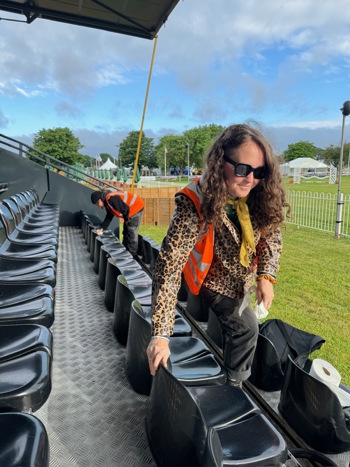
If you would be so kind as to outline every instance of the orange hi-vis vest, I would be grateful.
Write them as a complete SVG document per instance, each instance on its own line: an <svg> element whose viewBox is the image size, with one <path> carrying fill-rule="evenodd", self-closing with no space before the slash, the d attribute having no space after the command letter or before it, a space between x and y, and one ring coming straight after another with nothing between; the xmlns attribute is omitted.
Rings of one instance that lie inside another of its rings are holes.
<svg viewBox="0 0 350 467"><path fill-rule="evenodd" d="M129 207L129 216L127 217L131 217L134 215L142 209L143 209L145 204L143 199L135 194L128 192L112 192L106 194L106 198L105 198L111 212L116 216L120 218L124 218L122 214L111 206L109 202L109 199L114 196L118 196L122 198L122 199Z"/></svg>
<svg viewBox="0 0 350 467"><path fill-rule="evenodd" d="M214 245L214 230L212 225L209 225L206 232L200 232L195 245L183 270L185 280L190 290L194 295L198 295L199 292L211 265L213 259ZM202 217L200 209L202 198L202 193L199 186L200 179L198 178L178 192L185 195L191 199L196 207L201 224L202 221Z"/></svg>

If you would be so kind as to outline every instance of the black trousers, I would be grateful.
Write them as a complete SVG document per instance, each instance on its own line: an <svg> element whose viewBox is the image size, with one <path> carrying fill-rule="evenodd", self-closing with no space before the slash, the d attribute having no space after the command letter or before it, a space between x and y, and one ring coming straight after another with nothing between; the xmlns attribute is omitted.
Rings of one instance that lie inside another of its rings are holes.
<svg viewBox="0 0 350 467"><path fill-rule="evenodd" d="M223 357L228 379L236 383L247 380L251 373L251 367L256 347L258 335L258 322L256 317L250 307L245 308L239 316L239 309L243 299L237 300L231 298L217 293L203 287L200 292L206 302L218 318L221 327L223 340Z"/></svg>
<svg viewBox="0 0 350 467"><path fill-rule="evenodd" d="M141 222L143 213L143 209L138 212L133 216L129 218L124 222L123 235L123 243L127 250L134 256L136 256L138 248L138 232Z"/></svg>

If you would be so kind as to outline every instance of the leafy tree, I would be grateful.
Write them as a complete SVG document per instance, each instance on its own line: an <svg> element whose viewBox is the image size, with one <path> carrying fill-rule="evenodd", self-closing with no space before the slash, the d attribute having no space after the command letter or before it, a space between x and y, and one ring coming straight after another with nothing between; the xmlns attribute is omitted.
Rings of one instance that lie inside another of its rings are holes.
<svg viewBox="0 0 350 467"><path fill-rule="evenodd" d="M183 135L185 141L189 143L190 153L190 167L202 168L204 164L204 158L206 153L216 137L224 130L224 127L220 125L212 124L198 127L185 131Z"/></svg>
<svg viewBox="0 0 350 467"><path fill-rule="evenodd" d="M81 160L81 155L78 151L84 147L79 140L72 132L69 128L65 127L66 128L43 129L34 135L33 146L36 149L54 158L64 162L69 165L73 165Z"/></svg>
<svg viewBox="0 0 350 467"><path fill-rule="evenodd" d="M137 152L139 136L139 131L131 131L124 140L120 143L118 156L122 166L127 167L133 168L134 166ZM158 167L155 150L152 138L149 138L144 135L144 132L142 132L142 136L139 155L138 160L138 164L139 168L145 166L147 166L151 170Z"/></svg>
<svg viewBox="0 0 350 467"><path fill-rule="evenodd" d="M191 129L186 131L181 135L168 135L161 138L156 148L159 167L161 167L164 171L164 166L165 156L164 152L166 147L167 152L166 159L167 168L172 167L179 167L182 171L188 164L188 154L186 144L187 142L189 145L189 166L199 168L203 167L203 160L206 152L215 138L224 128L223 126L212 124L211 125L203 126Z"/></svg>
<svg viewBox="0 0 350 467"><path fill-rule="evenodd" d="M160 138L158 145L156 147L157 165L164 170L164 164L166 163L167 174L170 167L180 167L182 170L187 164L187 150L185 147L185 140L183 136L179 135L168 135Z"/></svg>
<svg viewBox="0 0 350 467"><path fill-rule="evenodd" d="M289 144L287 150L283 152L285 161L288 162L296 159L300 157L309 157L315 159L322 151L311 143L307 141L300 141L297 143Z"/></svg>
<svg viewBox="0 0 350 467"><path fill-rule="evenodd" d="M335 166L336 167L338 167L340 161L340 157L341 147L339 146L335 146L331 145L326 148L325 149L322 154L324 160L326 164L331 164ZM344 144L343 153L343 167L349 165L350 151L350 143L346 143Z"/></svg>

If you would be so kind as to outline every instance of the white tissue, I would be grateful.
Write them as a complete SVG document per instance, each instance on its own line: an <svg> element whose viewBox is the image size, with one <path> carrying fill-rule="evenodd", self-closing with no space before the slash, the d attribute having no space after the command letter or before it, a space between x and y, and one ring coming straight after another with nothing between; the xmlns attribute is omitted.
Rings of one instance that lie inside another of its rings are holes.
<svg viewBox="0 0 350 467"><path fill-rule="evenodd" d="M345 391L339 387L341 380L341 376L337 370L328 362L324 360L320 359L314 359L310 371L310 375L311 375L320 381L326 384L337 396L340 402L343 407L350 406L350 394Z"/></svg>
<svg viewBox="0 0 350 467"><path fill-rule="evenodd" d="M250 304L251 298L252 293L256 293L256 286L252 284L248 290L245 295L239 309L239 315L240 317L243 311L243 310L247 308ZM257 319L261 319L266 317L269 314L262 301L259 305L255 300L255 305L253 309L253 311Z"/></svg>
<svg viewBox="0 0 350 467"><path fill-rule="evenodd" d="M255 301L255 305L253 311L257 319L261 319L266 318L269 312L268 311L265 307L263 301L262 301L259 305L257 301Z"/></svg>

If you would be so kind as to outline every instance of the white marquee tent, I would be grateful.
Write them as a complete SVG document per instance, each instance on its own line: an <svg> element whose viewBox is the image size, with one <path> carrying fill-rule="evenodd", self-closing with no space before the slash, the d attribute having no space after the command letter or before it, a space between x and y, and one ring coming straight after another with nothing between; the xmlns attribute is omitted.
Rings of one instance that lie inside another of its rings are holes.
<svg viewBox="0 0 350 467"><path fill-rule="evenodd" d="M295 169L306 172L311 171L309 172L323 173L329 170L329 166L324 163L311 158L305 157L301 157L280 165L281 173L287 176L293 176Z"/></svg>
<svg viewBox="0 0 350 467"><path fill-rule="evenodd" d="M105 163L101 165L100 169L105 170L113 169L117 167L111 160L109 157Z"/></svg>

